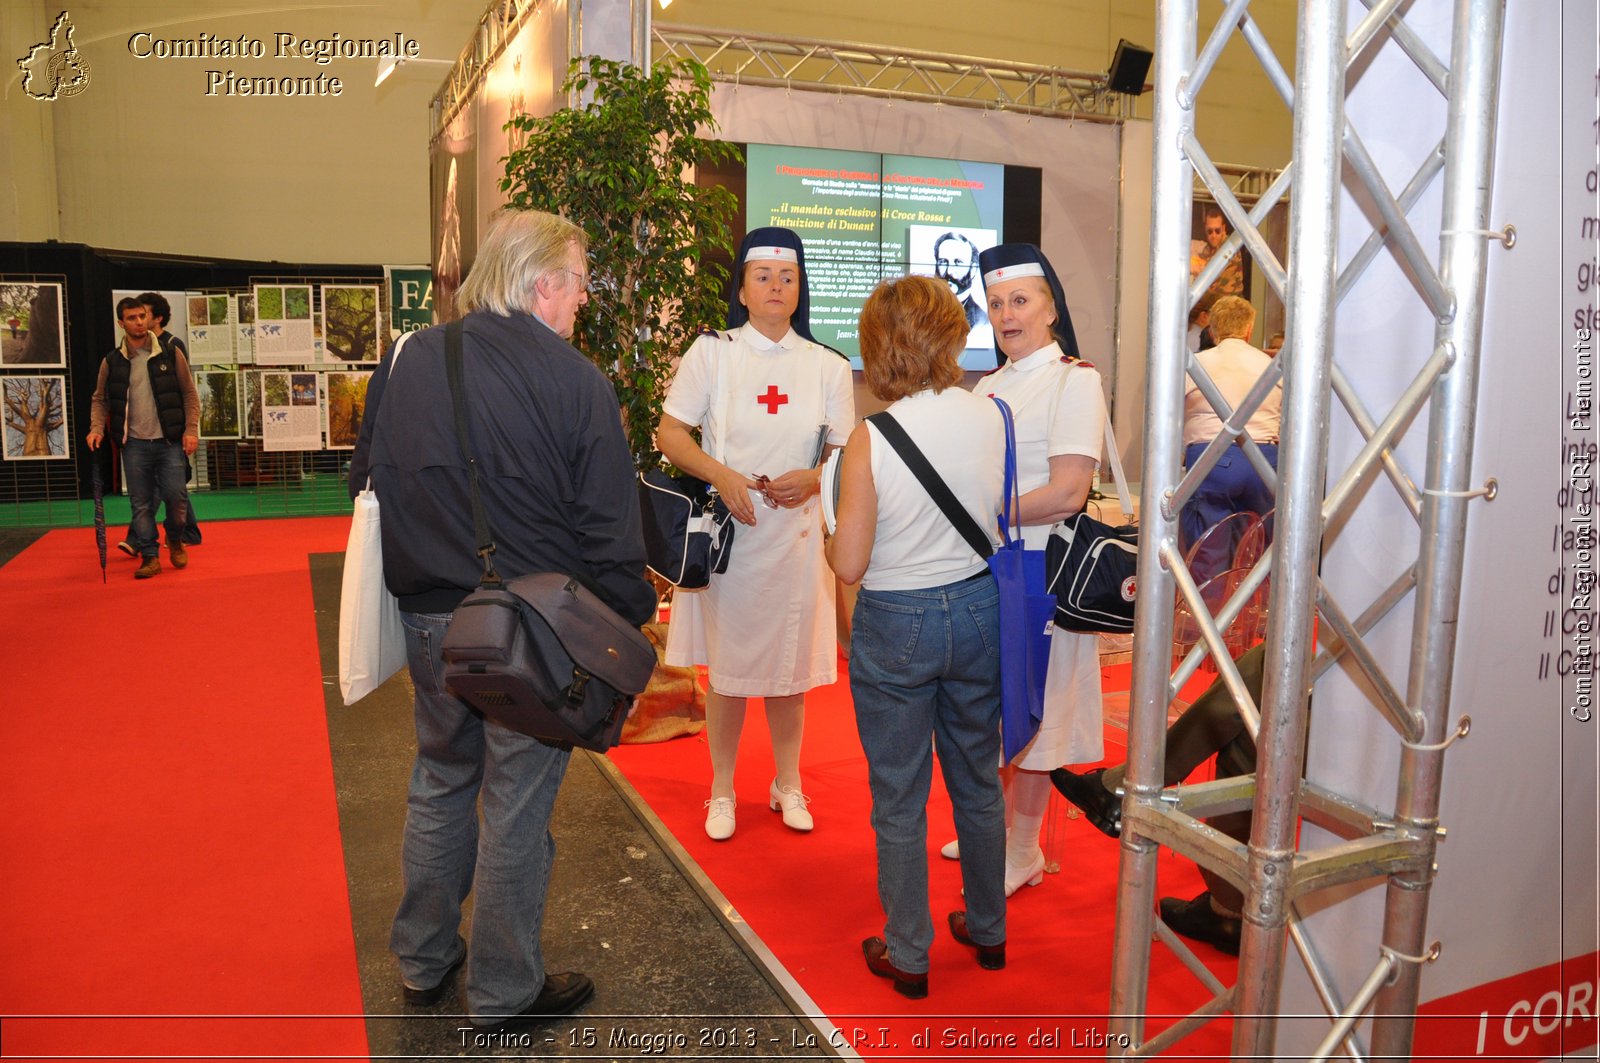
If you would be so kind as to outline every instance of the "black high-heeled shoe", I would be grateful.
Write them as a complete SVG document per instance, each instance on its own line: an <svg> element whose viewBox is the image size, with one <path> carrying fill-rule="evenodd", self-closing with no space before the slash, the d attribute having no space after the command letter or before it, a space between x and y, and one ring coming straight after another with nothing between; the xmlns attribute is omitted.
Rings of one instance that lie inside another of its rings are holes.
<svg viewBox="0 0 1600 1063"><path fill-rule="evenodd" d="M965 911L948 913L948 922L953 937L962 944L973 947L977 950L977 959L980 966L988 970L999 970L1005 967L1005 942L994 945L982 945L972 939L967 930Z"/></svg>
<svg viewBox="0 0 1600 1063"><path fill-rule="evenodd" d="M888 960L886 943L881 937L870 937L862 941L862 948L869 971L877 976L890 979L896 991L909 999L922 999L928 995L928 981L926 973L912 974L901 971Z"/></svg>

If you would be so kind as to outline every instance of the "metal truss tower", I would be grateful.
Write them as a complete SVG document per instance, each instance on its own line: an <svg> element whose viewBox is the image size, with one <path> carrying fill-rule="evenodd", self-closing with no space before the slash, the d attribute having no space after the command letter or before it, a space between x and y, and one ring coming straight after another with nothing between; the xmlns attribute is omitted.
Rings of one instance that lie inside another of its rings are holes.
<svg viewBox="0 0 1600 1063"><path fill-rule="evenodd" d="M1197 51L1197 0L1160 0L1158 10L1148 385L1138 611L1111 1008L1116 1057L1155 1055L1219 1014L1234 1013L1233 1056L1238 1060L1274 1057L1287 946L1298 949L1332 1025L1313 1057L1404 1058L1411 1050L1421 964L1438 954L1425 940L1444 754L1466 725L1448 721L1467 510L1474 495L1471 470L1488 238L1503 238L1488 228L1504 0L1454 0L1450 62L1439 59L1402 16L1415 8L1402 0L1367 0L1358 24L1347 25L1345 0L1301 0L1294 75L1285 70L1250 15L1249 0L1229 0L1213 32ZM1234 33L1240 34L1295 117L1291 163L1247 212L1230 190L1194 133L1194 106L1219 55ZM1235 439L1276 494L1276 537L1271 549L1217 614L1209 612L1177 548L1178 511ZM1398 257L1435 326L1432 349L1419 358L1410 384L1386 414L1369 411L1336 357L1331 339L1340 301L1376 256ZM1235 411L1186 354L1187 312L1242 245L1287 307L1287 342L1272 367ZM1393 809L1376 810L1304 779L1309 697L1317 676L1342 656L1366 678L1373 709L1392 727L1403 749ZM1401 50L1446 100L1447 117L1437 145L1403 190L1391 192L1345 111L1346 72L1379 49ZM1381 470L1421 528L1416 563L1356 614L1318 576L1324 531L1361 503L1361 484ZM1257 774L1163 791L1163 738L1168 703L1209 653L1259 748ZM1163 844L1219 872L1246 894L1238 983L1224 987L1153 913L1157 851ZM1296 901L1316 890L1387 875L1385 915L1371 973L1351 999L1342 1001L1300 926ZM1149 1037L1144 1019L1153 932L1215 993L1207 1005ZM1260 706L1255 705L1223 645L1223 633L1270 577L1265 679ZM1223 209L1236 232L1192 284L1187 270L1194 177ZM1182 471L1184 377L1190 371L1226 426L1193 469ZM1409 675L1392 681L1364 638L1378 620L1413 595ZM1240 427L1279 381L1283 388L1282 444L1276 473ZM1367 221L1339 213L1341 183L1360 189L1382 221L1348 262L1338 262L1339 228ZM1433 181L1443 182L1443 211L1438 255L1425 250L1407 215ZM1334 397L1366 443L1348 469L1329 470L1329 431ZM1174 672L1170 652L1175 595L1181 595L1199 620L1204 636ZM1426 407L1427 464L1418 484L1396 457L1394 445ZM1259 223L1292 187L1288 257L1280 263L1260 234ZM1243 845L1200 822L1207 816L1253 809L1250 843ZM1299 833L1301 820L1328 829L1339 841L1314 849ZM1369 1007L1374 1013L1370 1050L1354 1028Z"/></svg>

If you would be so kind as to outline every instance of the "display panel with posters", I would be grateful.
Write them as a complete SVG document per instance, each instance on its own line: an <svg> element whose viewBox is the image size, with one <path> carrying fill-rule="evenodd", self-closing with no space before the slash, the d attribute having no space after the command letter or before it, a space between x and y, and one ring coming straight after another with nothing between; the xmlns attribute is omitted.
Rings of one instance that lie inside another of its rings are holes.
<svg viewBox="0 0 1600 1063"><path fill-rule="evenodd" d="M255 303L253 294L239 294L235 302L235 360L241 364L254 364Z"/></svg>
<svg viewBox="0 0 1600 1063"><path fill-rule="evenodd" d="M188 354L190 362L197 365L212 364L232 364L236 359L234 344L234 315L236 310L232 297L224 293L191 294L188 300L189 332Z"/></svg>
<svg viewBox="0 0 1600 1063"><path fill-rule="evenodd" d="M818 340L849 355L855 368L860 368L857 322L867 296L881 279L913 272L942 277L974 308L981 308L981 280L976 278L975 253L1001 240L1003 231L1005 167L999 164L839 150L752 144L747 150L746 221L749 228L773 224L796 230L805 246L810 287L812 329ZM989 369L996 365L988 323L968 310L974 325L960 363L966 368ZM942 272L935 247L950 254Z"/></svg>
<svg viewBox="0 0 1600 1063"><path fill-rule="evenodd" d="M255 361L259 364L304 364L313 360L315 355L310 286L304 285L256 285L253 292L256 318L255 341Z"/></svg>
<svg viewBox="0 0 1600 1063"><path fill-rule="evenodd" d="M66 346L62 310L62 288L61 284L0 281L0 366L64 367Z"/></svg>
<svg viewBox="0 0 1600 1063"><path fill-rule="evenodd" d="M327 421L327 449L348 450L354 448L359 437L371 371L336 372L325 373Z"/></svg>
<svg viewBox="0 0 1600 1063"><path fill-rule="evenodd" d="M323 285L321 289L324 344L323 361L343 364L379 361L381 353L378 288L374 286Z"/></svg>
<svg viewBox="0 0 1600 1063"><path fill-rule="evenodd" d="M200 407L199 436L203 439L237 439L240 435L240 374L232 371L201 371L194 374Z"/></svg>
<svg viewBox="0 0 1600 1063"><path fill-rule="evenodd" d="M322 446L322 415L318 374L314 372L262 372L263 449L267 451L291 451L320 450Z"/></svg>
<svg viewBox="0 0 1600 1063"><path fill-rule="evenodd" d="M65 377L60 375L44 376L27 376L13 375L0 378L0 404L3 408L3 458L8 461L52 460L70 458L70 439L66 428Z"/></svg>

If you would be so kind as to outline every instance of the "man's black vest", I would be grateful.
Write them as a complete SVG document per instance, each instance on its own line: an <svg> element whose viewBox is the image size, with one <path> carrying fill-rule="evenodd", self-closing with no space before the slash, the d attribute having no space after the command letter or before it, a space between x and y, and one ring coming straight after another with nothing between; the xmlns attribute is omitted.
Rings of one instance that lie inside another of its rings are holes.
<svg viewBox="0 0 1600 1063"><path fill-rule="evenodd" d="M177 374L177 355L171 339L165 334L157 338L156 348L147 362L151 388L164 438L172 442L182 442L186 421L183 393ZM132 364L119 346L108 355L106 389L109 418L109 437L120 444L124 438L127 398Z"/></svg>

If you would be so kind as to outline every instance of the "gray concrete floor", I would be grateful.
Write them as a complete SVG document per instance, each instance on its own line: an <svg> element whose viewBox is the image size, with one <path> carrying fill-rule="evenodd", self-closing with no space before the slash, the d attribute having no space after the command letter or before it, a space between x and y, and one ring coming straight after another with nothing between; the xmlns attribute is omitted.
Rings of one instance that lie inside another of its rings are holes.
<svg viewBox="0 0 1600 1063"><path fill-rule="evenodd" d="M825 1023L809 1019L783 976L763 963L762 948L723 915L715 888L706 883L605 757L575 752L559 799L552 827L558 848L545 919L543 944L550 970L582 970L596 981L597 996L575 1017L536 1032L531 1041L497 1047L473 1043L455 995L432 1010L408 1010L402 1002L398 970L387 946L390 921L400 898L400 850L407 784L414 752L409 680L403 671L376 693L346 709L337 689L337 621L342 554L321 554L310 558L337 796L369 1043L374 1059L491 1056L624 1059L697 1056L731 1059L832 1056Z"/></svg>

